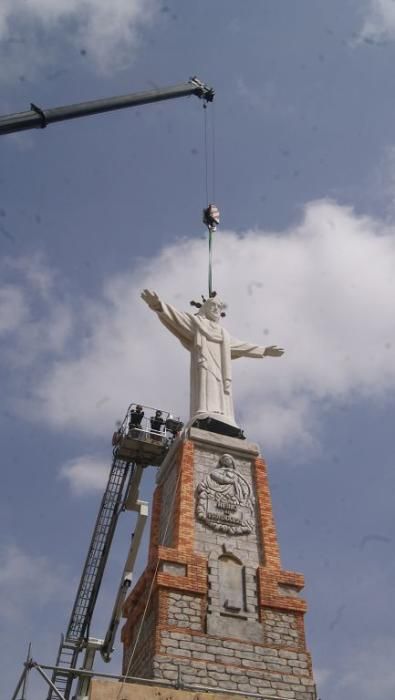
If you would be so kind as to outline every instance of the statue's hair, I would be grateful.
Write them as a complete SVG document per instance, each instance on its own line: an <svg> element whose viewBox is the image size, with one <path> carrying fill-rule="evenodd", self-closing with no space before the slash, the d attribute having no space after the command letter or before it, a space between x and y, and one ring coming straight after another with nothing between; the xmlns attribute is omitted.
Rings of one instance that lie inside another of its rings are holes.
<svg viewBox="0 0 395 700"><path fill-rule="evenodd" d="M218 462L219 466L222 462L222 461L226 459L227 461L230 460L231 464L231 468L235 469L235 464L234 459L231 454L225 453L220 458Z"/></svg>
<svg viewBox="0 0 395 700"><path fill-rule="evenodd" d="M198 313L197 311L196 315L203 315L204 312L205 306L210 300L211 299L217 296L217 292L213 290L213 293L212 291L207 299L204 295L201 295L202 301L202 302L191 301L190 304L195 307L198 308ZM224 309L226 308L226 304L219 300L221 308ZM224 317L226 315L224 311L221 312L221 317Z"/></svg>

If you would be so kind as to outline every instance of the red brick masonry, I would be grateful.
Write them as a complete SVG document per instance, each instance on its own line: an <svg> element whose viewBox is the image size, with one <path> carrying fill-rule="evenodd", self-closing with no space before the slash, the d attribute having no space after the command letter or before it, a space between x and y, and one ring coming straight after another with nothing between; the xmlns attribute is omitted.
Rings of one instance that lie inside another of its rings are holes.
<svg viewBox="0 0 395 700"><path fill-rule="evenodd" d="M122 631L122 641L125 649L124 670L130 674L173 679L178 667L182 667L184 678L211 685L216 683L226 688L257 691L257 682L273 694L273 689L283 697L298 700L312 700L316 697L310 656L306 648L304 625L305 601L298 596L304 585L304 576L299 573L286 571L281 568L280 555L272 507L266 464L261 457L254 459L251 468L257 505L257 535L261 544L261 561L256 572L258 618L265 632L261 643L226 636L208 635L206 631L207 602L209 594L208 583L208 560L206 555L194 551L195 531L194 443L189 439L180 444L173 461L177 476L173 508L170 546L162 547L159 542L163 488L160 484L154 493L148 565L126 601L124 608L126 622ZM133 649L149 594L150 598L145 617L144 630L136 647L132 663L129 668L130 653ZM193 630L188 625L188 604L193 608ZM179 605L180 614L171 617L170 605ZM176 565L174 574L163 570L167 564Z"/></svg>

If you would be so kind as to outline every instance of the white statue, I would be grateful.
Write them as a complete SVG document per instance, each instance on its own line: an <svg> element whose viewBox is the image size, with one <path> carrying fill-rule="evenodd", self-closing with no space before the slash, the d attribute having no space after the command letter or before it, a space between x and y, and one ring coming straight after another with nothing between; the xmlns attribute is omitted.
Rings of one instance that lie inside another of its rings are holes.
<svg viewBox="0 0 395 700"><path fill-rule="evenodd" d="M196 314L181 312L172 306L161 301L155 292L144 290L141 296L151 309L156 312L162 323L179 339L181 343L191 354L190 387L190 415L191 419L207 416L235 425L232 393L231 360L241 357L263 358L268 356L277 357L283 354L284 350L275 346L263 347L244 342L232 337L219 323L224 305L217 296L207 299Z"/></svg>

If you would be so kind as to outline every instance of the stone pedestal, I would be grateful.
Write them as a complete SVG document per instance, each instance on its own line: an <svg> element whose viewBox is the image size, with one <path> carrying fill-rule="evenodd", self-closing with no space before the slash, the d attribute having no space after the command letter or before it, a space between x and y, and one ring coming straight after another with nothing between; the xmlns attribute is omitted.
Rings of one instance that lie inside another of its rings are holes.
<svg viewBox="0 0 395 700"><path fill-rule="evenodd" d="M215 692L179 690L167 687L142 685L141 683L131 683L121 684L120 682L97 679L93 679L90 685L89 700L243 700L240 694L236 695L231 692L219 694Z"/></svg>
<svg viewBox="0 0 395 700"><path fill-rule="evenodd" d="M135 677L180 680L186 685L201 685L295 700L316 700L310 655L305 647L304 622L306 604L299 594L305 583L302 574L282 570L265 463L255 444L192 428L184 439L179 439L173 446L160 469L154 498L148 566L125 603L124 614L127 619L122 632L124 651L123 672Z"/></svg>

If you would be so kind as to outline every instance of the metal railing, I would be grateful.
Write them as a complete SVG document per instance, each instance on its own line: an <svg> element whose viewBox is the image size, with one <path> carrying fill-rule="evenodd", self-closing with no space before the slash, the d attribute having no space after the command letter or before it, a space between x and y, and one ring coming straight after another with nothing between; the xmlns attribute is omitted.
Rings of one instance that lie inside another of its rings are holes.
<svg viewBox="0 0 395 700"><path fill-rule="evenodd" d="M165 438L171 441L182 428L183 424L178 417L174 417L170 412L149 406L144 406L140 404L131 403L128 408L124 419L114 436L118 435L121 438L131 436L143 439L150 439L150 437ZM137 406L141 406L142 412L142 417L138 425L133 425L133 418L136 414L136 410ZM159 428L155 428L152 424L155 419L155 414L160 412L159 420L161 424Z"/></svg>
<svg viewBox="0 0 395 700"><path fill-rule="evenodd" d="M214 686L184 683L182 679L180 666L178 677L176 681L165 680L161 679L152 679L104 673L89 671L81 669L75 669L71 670L49 665L40 664L32 659L29 659L24 665L25 667L23 671L11 700L17 700L18 693L23 684L28 673L35 668L59 700L66 700L64 696L54 685L49 677L45 672L47 670L57 673L65 671L72 675L73 680L75 677L104 678L116 680L122 683L132 684L133 683L144 685L165 687L180 690L190 690L194 692L210 692L220 694L226 694L236 696L242 698L253 698L257 700L283 700L280 696L274 695L269 696L247 691L236 690Z"/></svg>

